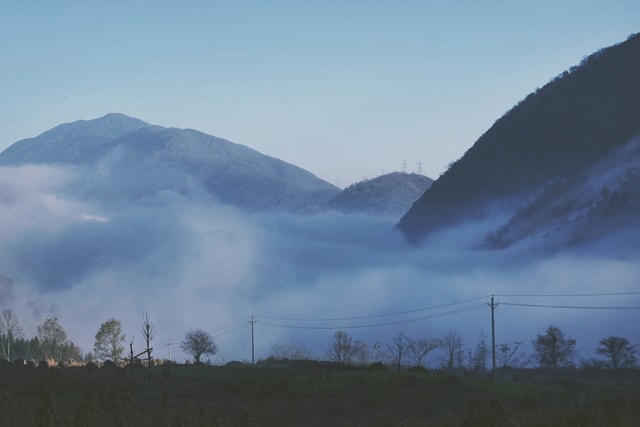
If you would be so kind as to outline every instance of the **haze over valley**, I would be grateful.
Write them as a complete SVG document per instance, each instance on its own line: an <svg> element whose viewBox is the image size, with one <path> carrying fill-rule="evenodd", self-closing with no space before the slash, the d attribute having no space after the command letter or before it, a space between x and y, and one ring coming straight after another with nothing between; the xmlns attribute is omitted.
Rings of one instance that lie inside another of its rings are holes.
<svg viewBox="0 0 640 427"><path fill-rule="evenodd" d="M220 350L216 361L250 360L251 318L255 318L256 357L268 358L274 344L301 343L322 359L332 332L342 330L370 345L387 342L399 330L411 335L437 337L456 329L471 350L481 332L491 332L489 299L495 295L497 342L531 341L550 325L558 325L576 340L581 357L592 358L599 339L616 334L639 344L640 202L638 165L640 161L640 36L634 35L624 42L598 52L514 106L439 178L397 171L340 188L285 160L193 129L167 128L119 113L63 124L32 138L19 141L0 153L0 308L13 308L28 336L45 318L57 317L75 343L88 353L101 322L113 317L121 320L128 339L138 340L142 313L149 313L158 327L156 358L168 358L169 346L191 328L201 328L213 334ZM442 355L435 351L427 366L439 367ZM172 358L182 361L187 357L174 347Z"/></svg>

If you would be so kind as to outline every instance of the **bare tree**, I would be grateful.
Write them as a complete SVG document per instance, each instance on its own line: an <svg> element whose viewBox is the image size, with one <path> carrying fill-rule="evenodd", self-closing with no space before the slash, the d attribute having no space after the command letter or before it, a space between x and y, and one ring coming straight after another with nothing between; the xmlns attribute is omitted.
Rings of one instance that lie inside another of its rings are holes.
<svg viewBox="0 0 640 427"><path fill-rule="evenodd" d="M16 340L23 338L23 332L20 326L16 314L10 309L3 309L0 318L0 330L2 353L2 357L7 360L11 360L11 350Z"/></svg>
<svg viewBox="0 0 640 427"><path fill-rule="evenodd" d="M638 349L625 338L610 336L610 337L601 339L599 342L599 346L596 351L597 354L604 356L608 359L610 367L614 369L635 367L638 360L637 357Z"/></svg>
<svg viewBox="0 0 640 427"><path fill-rule="evenodd" d="M475 350L470 356L471 361L469 361L471 369L477 372L484 372L486 369L487 361L489 353L489 346L487 341L487 337L483 331L481 331Z"/></svg>
<svg viewBox="0 0 640 427"><path fill-rule="evenodd" d="M208 354L213 355L217 353L217 347L212 336L206 332L200 329L193 329L186 333L184 339L180 345L181 349L193 356L195 363L199 363L202 355L206 355Z"/></svg>
<svg viewBox="0 0 640 427"><path fill-rule="evenodd" d="M446 368L451 369L462 366L464 356L462 350L463 345L461 336L454 330L452 330L444 334L440 340L440 349L444 352L446 357L445 366Z"/></svg>
<svg viewBox="0 0 640 427"><path fill-rule="evenodd" d="M422 367L422 361L430 352L439 347L440 343L438 339L425 337L415 338L407 338L408 351L413 357L415 363L417 367Z"/></svg>
<svg viewBox="0 0 640 427"><path fill-rule="evenodd" d="M147 366L150 367L151 365L151 353L153 349L150 345L151 345L151 341L155 338L157 332L155 326L151 321L148 313L144 313L143 316L142 334L145 341L146 346L145 350L147 354Z"/></svg>
<svg viewBox="0 0 640 427"><path fill-rule="evenodd" d="M499 366L503 368L506 367L522 368L529 364L530 360L530 356L520 349L523 343L522 341L517 341L510 344L508 343L502 343L498 344L496 356L498 360Z"/></svg>
<svg viewBox="0 0 640 427"><path fill-rule="evenodd" d="M336 331L334 334L329 343L327 351L327 357L340 365L349 365L355 352L355 348L352 342L352 338L344 331Z"/></svg>
<svg viewBox="0 0 640 427"><path fill-rule="evenodd" d="M403 360L405 359L409 350L408 342L408 338L404 332L397 332L392 339L392 344L386 346L386 356L388 360L392 363L396 365L398 373L399 371L400 373Z"/></svg>

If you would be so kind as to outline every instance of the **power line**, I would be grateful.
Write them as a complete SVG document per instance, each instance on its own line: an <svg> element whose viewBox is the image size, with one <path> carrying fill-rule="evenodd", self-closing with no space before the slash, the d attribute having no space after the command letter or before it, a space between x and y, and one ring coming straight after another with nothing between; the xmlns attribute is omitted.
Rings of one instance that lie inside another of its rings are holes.
<svg viewBox="0 0 640 427"><path fill-rule="evenodd" d="M354 325L333 325L329 326L303 325L292 325L262 321L263 324L270 326L294 329L325 330L346 329L358 329L365 328L386 326L398 324L407 323L425 320L457 314L475 310L485 307L485 304L481 303L444 312L421 317L384 322Z"/></svg>
<svg viewBox="0 0 640 427"><path fill-rule="evenodd" d="M211 331L212 334L215 334L217 332L224 331L222 330L233 328L239 325L245 324L243 323L247 321L244 319L239 321L238 321L231 324L227 326L221 327L218 328Z"/></svg>
<svg viewBox="0 0 640 427"><path fill-rule="evenodd" d="M335 318L292 318L276 317L261 315L255 316L264 319L280 321L305 322L345 321L358 320L386 317L408 314L431 310L463 304L488 298L488 295L475 298L439 305L403 311L382 314Z"/></svg>
<svg viewBox="0 0 640 427"><path fill-rule="evenodd" d="M640 291L638 292L624 292L602 293L592 293L570 294L495 294L494 297L589 297L612 296L640 295Z"/></svg>
<svg viewBox="0 0 640 427"><path fill-rule="evenodd" d="M350 329L356 329L378 327L415 322L459 314L480 309L484 307L483 303L469 305L438 313L402 319L359 324L324 325L289 324L285 322L313 322L317 323L328 322L345 322L370 319L379 319L387 317L398 316L417 313L465 304L492 297L490 295L479 296L479 297L432 306L402 311L378 314L345 317L315 318L278 317L265 315L258 315L252 316L248 323L246 318L211 331L212 336L219 337L234 333L251 325L252 329L258 318L264 319L260 322L267 326L294 329L323 330ZM640 306L588 306L566 305L531 304L500 301L501 305L538 308L569 309L598 310L640 310ZM556 297L595 297L640 295L640 291L634 292L577 293L573 294L497 294L493 297L551 298ZM168 343L171 352L172 341L177 339L171 338ZM490 307L496 308L498 304L491 302Z"/></svg>
<svg viewBox="0 0 640 427"><path fill-rule="evenodd" d="M245 324L246 320L241 324L239 324L224 331L213 334L212 335L217 338L220 337L228 335L236 332L247 327L247 324Z"/></svg>
<svg viewBox="0 0 640 427"><path fill-rule="evenodd" d="M501 302L502 305L529 307L544 308L572 309L579 309L602 310L640 310L640 306L580 306L558 305L553 305L531 304L516 303Z"/></svg>

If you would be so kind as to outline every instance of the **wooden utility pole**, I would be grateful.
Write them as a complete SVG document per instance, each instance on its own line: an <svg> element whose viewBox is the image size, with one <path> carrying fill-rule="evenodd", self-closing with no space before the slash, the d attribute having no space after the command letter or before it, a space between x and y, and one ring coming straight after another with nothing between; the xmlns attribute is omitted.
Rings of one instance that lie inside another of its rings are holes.
<svg viewBox="0 0 640 427"><path fill-rule="evenodd" d="M494 296L492 295L490 304L488 304L491 309L491 318L492 340L492 382L496 383L496 355L495 334L495 323L494 314L495 308L499 305L496 303L494 303Z"/></svg>
<svg viewBox="0 0 640 427"><path fill-rule="evenodd" d="M255 355L254 336L254 324L258 321L254 318L253 314L250 321L251 327L251 338L252 358L252 365L255 364Z"/></svg>

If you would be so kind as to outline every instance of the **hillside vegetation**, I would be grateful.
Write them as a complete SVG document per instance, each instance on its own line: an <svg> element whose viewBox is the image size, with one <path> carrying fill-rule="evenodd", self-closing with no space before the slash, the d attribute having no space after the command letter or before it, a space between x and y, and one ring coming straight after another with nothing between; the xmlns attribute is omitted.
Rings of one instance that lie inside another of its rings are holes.
<svg viewBox="0 0 640 427"><path fill-rule="evenodd" d="M398 226L412 242L418 243L428 234L440 228L455 225L468 220L480 218L497 209L515 212L530 204L542 194L547 198L549 187L564 197L587 182L592 184L598 177L593 174L603 172L595 167L617 149L621 149L640 134L640 62L640 35L634 35L621 44L602 50L585 59L580 65L562 74L529 96L502 117L456 162L439 178L401 220ZM543 209L548 215L542 222L552 220L554 215L548 204ZM592 186L593 198L602 190L602 186ZM584 209L584 205L569 207L574 211ZM629 157L620 160L628 163Z"/></svg>

